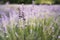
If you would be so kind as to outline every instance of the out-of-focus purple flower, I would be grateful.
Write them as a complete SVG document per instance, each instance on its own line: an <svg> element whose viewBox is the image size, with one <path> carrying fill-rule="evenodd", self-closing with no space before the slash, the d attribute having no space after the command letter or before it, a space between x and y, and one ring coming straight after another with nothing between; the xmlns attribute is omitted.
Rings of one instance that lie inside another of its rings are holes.
<svg viewBox="0 0 60 40"><path fill-rule="evenodd" d="M2 14L2 23L5 28L7 24L8 26L9 21L9 18L4 14L3 16Z"/></svg>
<svg viewBox="0 0 60 40"><path fill-rule="evenodd" d="M10 20L11 25L16 24L17 24L17 22L19 19L19 14L17 13L16 12L12 7L9 12Z"/></svg>
<svg viewBox="0 0 60 40"><path fill-rule="evenodd" d="M7 31L7 27L9 24L9 18L4 14L2 15L0 16L2 16L1 21L2 19L2 26L3 24L2 28L3 26L3 32L6 33Z"/></svg>

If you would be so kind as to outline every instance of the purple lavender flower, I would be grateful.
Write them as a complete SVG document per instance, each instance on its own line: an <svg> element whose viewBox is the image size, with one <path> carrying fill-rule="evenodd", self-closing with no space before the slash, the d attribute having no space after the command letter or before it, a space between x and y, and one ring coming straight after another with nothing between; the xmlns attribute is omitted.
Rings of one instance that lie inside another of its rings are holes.
<svg viewBox="0 0 60 40"><path fill-rule="evenodd" d="M2 14L2 23L5 28L7 24L8 26L9 21L9 18L4 14L3 16Z"/></svg>
<svg viewBox="0 0 60 40"><path fill-rule="evenodd" d="M1 21L2 19L2 24L3 32L6 33L7 33L7 25L9 24L9 20L7 16L6 16L4 12L3 15L0 16L2 16Z"/></svg>
<svg viewBox="0 0 60 40"><path fill-rule="evenodd" d="M16 24L17 24L17 22L19 19L19 14L17 13L16 12L12 7L9 12L10 20L11 25Z"/></svg>

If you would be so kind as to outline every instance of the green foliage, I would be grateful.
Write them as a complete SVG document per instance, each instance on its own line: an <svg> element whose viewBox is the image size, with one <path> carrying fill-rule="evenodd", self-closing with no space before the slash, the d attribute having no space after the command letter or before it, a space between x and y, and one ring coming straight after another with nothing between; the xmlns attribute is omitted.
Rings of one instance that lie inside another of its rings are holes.
<svg viewBox="0 0 60 40"><path fill-rule="evenodd" d="M21 3L27 4L31 4L32 2L32 0L3 0L4 3L8 1L12 4L23 4Z"/></svg>
<svg viewBox="0 0 60 40"><path fill-rule="evenodd" d="M60 0L34 0L35 2L35 4L60 4ZM21 3L28 4L32 4L32 0L3 0L4 3L8 1L12 4L23 4Z"/></svg>
<svg viewBox="0 0 60 40"><path fill-rule="evenodd" d="M57 40L58 38L57 39L58 35L59 37L60 31L58 24L54 21L53 20L52 18L47 18L49 19L43 18L45 19L37 19L39 20L35 19L29 19L27 23L27 25L25 25L24 29L22 26L18 26L21 25L18 23L20 25L17 25L9 26L8 24L7 29L7 33L5 33L2 31L0 31L0 39L3 40ZM19 22L20 22L20 21L19 20ZM30 23L30 24L29 25L29 23ZM32 25L32 23L33 23L33 24Z"/></svg>
<svg viewBox="0 0 60 40"><path fill-rule="evenodd" d="M55 4L60 4L60 0L54 0L55 2Z"/></svg>
<svg viewBox="0 0 60 40"><path fill-rule="evenodd" d="M35 0L35 3L38 4L54 4L54 0Z"/></svg>

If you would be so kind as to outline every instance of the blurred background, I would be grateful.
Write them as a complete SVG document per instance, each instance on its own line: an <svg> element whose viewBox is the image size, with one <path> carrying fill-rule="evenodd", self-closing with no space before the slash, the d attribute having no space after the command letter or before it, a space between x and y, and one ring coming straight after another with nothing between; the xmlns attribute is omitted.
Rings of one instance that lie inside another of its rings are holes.
<svg viewBox="0 0 60 40"><path fill-rule="evenodd" d="M9 2L11 4L20 4L24 3L25 4L33 4L31 3L40 4L60 4L60 0L0 0L0 4L6 4L4 3Z"/></svg>

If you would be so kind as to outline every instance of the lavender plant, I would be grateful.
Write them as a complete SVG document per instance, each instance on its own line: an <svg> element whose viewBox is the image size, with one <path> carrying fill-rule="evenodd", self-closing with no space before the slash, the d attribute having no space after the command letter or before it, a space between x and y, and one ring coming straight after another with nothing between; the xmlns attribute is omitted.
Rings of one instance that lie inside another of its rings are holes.
<svg viewBox="0 0 60 40"><path fill-rule="evenodd" d="M36 13L38 14L37 12L29 10L34 13L35 15L32 15L32 16L34 16L33 18L31 18L31 15L29 15L30 16L28 19L24 17L26 17L24 13L25 11L22 11L26 9L23 9L23 10L19 9L19 13L16 12L15 10L12 8L9 10L9 17L4 13L3 14L1 13L2 15L1 15L1 23L0 23L0 40L59 40L60 39L60 28L57 22L56 22L56 20L54 20L54 18L52 16L47 18L47 19L45 15L42 14L43 15L35 16L36 15ZM47 12L44 11L46 14ZM21 13L21 15L19 13ZM21 17L19 18L19 17ZM27 12L26 12L27 13ZM59 19L59 18L58 19ZM57 21L58 21L58 20Z"/></svg>

